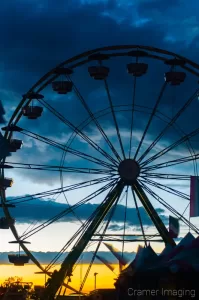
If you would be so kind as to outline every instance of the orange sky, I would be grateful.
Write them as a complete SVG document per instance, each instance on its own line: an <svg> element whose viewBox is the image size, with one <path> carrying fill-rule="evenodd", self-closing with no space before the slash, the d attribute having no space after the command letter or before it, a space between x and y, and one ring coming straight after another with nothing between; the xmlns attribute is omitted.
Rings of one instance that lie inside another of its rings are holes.
<svg viewBox="0 0 199 300"><path fill-rule="evenodd" d="M23 281L31 281L35 285L44 285L45 278L44 274L33 274L40 271L36 266L32 264L28 264L23 267L17 267L10 264L0 264L0 283L3 283L8 277L15 276L23 277ZM114 288L114 278L116 278L119 272L118 264L113 266L115 266L115 271L114 269L115 274L108 269L105 265L101 264L93 264L89 275L83 290L86 293L94 289L94 273L96 272L98 273L97 278L97 288ZM79 291L80 283L80 277L83 281L83 279L88 267L88 264L80 264L82 265L77 265L73 273L73 277L71 277L72 280L70 284L72 286ZM154 243L153 249L159 253L163 250L164 246L163 244ZM135 245L133 250L136 251L137 245L139 244ZM57 265L56 269L59 269L60 265ZM50 272L55 270L54 267Z"/></svg>
<svg viewBox="0 0 199 300"><path fill-rule="evenodd" d="M16 276L23 277L23 281L30 281L37 285L44 285L44 274L34 274L34 272L38 272L40 270L34 265L29 264L23 267L18 267L10 265L0 265L0 281L1 283L9 277L12 276ZM97 278L97 288L113 288L114 278L116 278L118 273L118 265L115 265L115 271L116 275L107 268L106 266L98 264L94 264L92 267L88 278L83 291L88 292L94 289L94 273L96 272L98 273ZM79 290L80 283L81 273L82 272L82 279L87 269L88 265L84 264L85 265L79 265L75 268L73 277L70 285Z"/></svg>

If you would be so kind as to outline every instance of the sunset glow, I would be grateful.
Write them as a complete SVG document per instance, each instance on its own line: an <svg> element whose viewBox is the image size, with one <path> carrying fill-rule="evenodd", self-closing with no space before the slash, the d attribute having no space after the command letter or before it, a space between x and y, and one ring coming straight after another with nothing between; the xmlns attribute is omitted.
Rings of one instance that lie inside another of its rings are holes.
<svg viewBox="0 0 199 300"><path fill-rule="evenodd" d="M34 265L30 264L23 267L15 267L11 265L0 265L0 283L2 284L8 277L15 276L22 277L24 281L29 282L33 282L34 285L44 285L45 280L45 276L42 274L35 274L35 272L38 272L38 268ZM82 292L86 293L94 289L94 273L96 272L98 273L97 278L97 288L113 288L114 280L117 276L118 272L118 265L114 265L115 267L115 274L112 272L105 266L98 264L94 264L91 269L90 274ZM84 275L88 265L84 264L85 265L77 265L74 272L70 285L78 290L80 286L80 282ZM57 269L61 266L57 265L56 268ZM66 293L70 293L69 289Z"/></svg>

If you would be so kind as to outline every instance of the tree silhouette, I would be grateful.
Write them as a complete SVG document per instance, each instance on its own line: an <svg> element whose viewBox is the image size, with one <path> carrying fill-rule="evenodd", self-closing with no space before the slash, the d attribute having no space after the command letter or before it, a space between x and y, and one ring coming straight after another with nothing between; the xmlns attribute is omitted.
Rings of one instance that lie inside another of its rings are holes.
<svg viewBox="0 0 199 300"><path fill-rule="evenodd" d="M12 283L17 282L19 283L23 281L23 278L18 276L14 276L12 277L8 277L5 281L3 285L10 286Z"/></svg>

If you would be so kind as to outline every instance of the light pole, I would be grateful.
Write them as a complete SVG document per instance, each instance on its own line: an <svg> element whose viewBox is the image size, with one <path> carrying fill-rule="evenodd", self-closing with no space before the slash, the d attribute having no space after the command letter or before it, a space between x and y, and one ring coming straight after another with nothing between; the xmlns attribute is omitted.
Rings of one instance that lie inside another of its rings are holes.
<svg viewBox="0 0 199 300"><path fill-rule="evenodd" d="M94 275L94 288L96 291L96 282L97 284L96 280L96 276L99 274L95 272Z"/></svg>

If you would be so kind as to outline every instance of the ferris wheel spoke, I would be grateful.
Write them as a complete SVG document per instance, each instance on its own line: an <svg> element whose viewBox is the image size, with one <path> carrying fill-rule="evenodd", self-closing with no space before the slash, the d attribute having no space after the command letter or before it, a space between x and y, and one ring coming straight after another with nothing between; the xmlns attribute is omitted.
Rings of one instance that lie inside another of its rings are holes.
<svg viewBox="0 0 199 300"><path fill-rule="evenodd" d="M53 266L67 250L67 249L71 244L84 229L85 226L87 226L87 222L88 223L91 218L92 220L92 214L86 222L81 222L81 226L71 238L62 248L51 261L46 268L47 271L49 271ZM65 260L63 259L59 262L61 263ZM87 248L91 245L89 245L84 249L87 250ZM92 244L96 244L96 242L91 242ZM103 228L103 225L102 226Z"/></svg>
<svg viewBox="0 0 199 300"><path fill-rule="evenodd" d="M112 170L102 169L86 168L70 167L58 166L50 165L36 164L32 164L28 163L28 164L23 163L9 162L5 162L13 167L13 168L18 169L38 170L51 171L55 171L72 173L93 174L91 175L98 174L98 175L102 174L106 175L104 174L116 175L116 173ZM1 168L1 164L0 166Z"/></svg>
<svg viewBox="0 0 199 300"><path fill-rule="evenodd" d="M162 190L179 197L184 199L190 201L190 196L187 194L179 191L175 189L162 184L156 182L147 178L146 178L142 179L142 180L150 185Z"/></svg>
<svg viewBox="0 0 199 300"><path fill-rule="evenodd" d="M69 246L69 240L56 255L50 262L46 267L45 270L48 271L54 267L55 267L55 264L60 264L65 260L63 259L59 260L61 257L66 251ZM71 244L73 240L77 237L80 232L81 231L77 231L75 234L75 238L74 239L74 234L70 240L70 242ZM85 222L81 222L81 229L82 231L85 225ZM86 248L86 251L89 246L90 248L90 246L89 244ZM93 243L92 241L91 243Z"/></svg>
<svg viewBox="0 0 199 300"><path fill-rule="evenodd" d="M176 114L170 121L157 137L155 139L142 155L140 158L139 162L141 162L146 156L155 146L164 135L165 133L177 120L187 108L197 96L199 92L199 89L197 89L195 93L190 97Z"/></svg>
<svg viewBox="0 0 199 300"><path fill-rule="evenodd" d="M81 206L92 200L92 199L106 191L108 189L112 187L116 181L117 180L112 180L112 181L101 188L85 197L84 198L73 205L71 205L58 214L46 221L36 227L20 237L20 239L26 240L27 239L31 236L34 235L48 226L59 220L63 217L70 213Z"/></svg>
<svg viewBox="0 0 199 300"><path fill-rule="evenodd" d="M161 100L167 85L167 81L166 83L165 81L161 89L161 90L154 107L152 112L150 116L147 124L145 128L144 132L142 136L139 144L135 154L134 157L135 160L139 152L143 142L148 130L150 125L157 110L159 104ZM140 162L140 159L138 159L138 162Z"/></svg>
<svg viewBox="0 0 199 300"><path fill-rule="evenodd" d="M149 164L150 163L164 155L178 146L186 142L192 137L193 137L198 134L199 134L199 128L196 129L188 134L184 136L177 141L172 144L171 145L167 147L163 150L157 153L151 157L147 160L142 163L141 166L142 167Z"/></svg>
<svg viewBox="0 0 199 300"><path fill-rule="evenodd" d="M134 190L138 198L142 204L152 221L162 238L165 243L165 244L169 244L173 246L175 246L175 242L174 241L170 236L168 231L165 226L160 217L152 205L146 194L143 189L142 184L141 186L140 181L136 181L132 186L132 190Z"/></svg>
<svg viewBox="0 0 199 300"><path fill-rule="evenodd" d="M88 219L84 224L83 222L81 226L75 233L67 242L62 248L51 261L46 268L46 271L48 271L57 263L60 258L67 250L77 238L80 234L83 229L84 231L84 229L87 225ZM60 264L63 263L64 259L63 258L60 262Z"/></svg>
<svg viewBox="0 0 199 300"><path fill-rule="evenodd" d="M61 193L68 192L81 188L89 187L92 186L103 183L105 182L114 180L113 177L114 176L104 176L106 177L99 178L78 183L51 190L39 193L29 195L25 196L17 197L11 200L7 200L7 203L12 204L17 204L27 202L40 198L42 198L56 195Z"/></svg>
<svg viewBox="0 0 199 300"><path fill-rule="evenodd" d="M177 211L165 201L158 195L153 191L145 184L142 182L141 184L144 189L155 199L162 205L175 215L175 216L179 218L179 220L180 220L184 221L182 222L189 226L189 228L190 228L197 233L198 233L198 231L197 227L196 227L183 216L183 214L181 214Z"/></svg>
<svg viewBox="0 0 199 300"><path fill-rule="evenodd" d="M187 163L188 162L195 161L199 159L199 154L195 154L197 155L191 155L181 158L157 164L150 166L141 167L143 168L141 169L145 172L149 172L153 170L156 170L161 168L165 168L178 165L179 164Z"/></svg>
<svg viewBox="0 0 199 300"><path fill-rule="evenodd" d="M114 164L117 165L117 161L116 161L105 151L91 139L81 130L77 127L75 126L68 120L64 117L48 103L42 99L42 100L39 101L49 110L56 116L66 125L75 132L79 136L85 141L93 148L96 150Z"/></svg>
<svg viewBox="0 0 199 300"><path fill-rule="evenodd" d="M69 246L69 245L68 241L64 246L59 252L56 256L49 264L46 268L47 271L50 270L59 258L62 256ZM75 237L73 234L73 236L70 240L70 245L71 243L71 242L75 240L75 238L79 235L82 230L84 230L85 226L87 226L89 224L88 221L92 219L93 218L91 215L87 221L87 224L86 222L81 222L81 228L75 233ZM102 224L101 229L100 228L97 232L98 233L100 233L101 230L102 228L103 230L104 225ZM95 242L91 242L92 244L96 244L97 242L96 240ZM114 184L115 183L113 183L112 188ZM89 246L86 247L86 248L87 249ZM93 213L94 214L96 211ZM121 202L121 199L120 200ZM98 208L99 210L99 207ZM100 235L101 237L101 234ZM94 252L93 253L94 255ZM62 261L63 263L63 260Z"/></svg>
<svg viewBox="0 0 199 300"><path fill-rule="evenodd" d="M75 156L80 157L89 161L101 165L99 166L103 165L104 167L111 168L115 168L115 166L108 163L102 160L88 154L84 153L80 151L69 147L65 147L64 145L54 141L50 139L34 133L23 129L23 130L21 133L25 135L40 141L44 143L54 147L58 149L62 150Z"/></svg>
<svg viewBox="0 0 199 300"><path fill-rule="evenodd" d="M136 90L136 86L137 78L135 75L134 77L133 92L132 107L131 123L130 132L130 138L129 153L129 160L131 156L132 141L133 129L134 116L135 104ZM137 57L136 59L136 63L138 61Z"/></svg>
<svg viewBox="0 0 199 300"><path fill-rule="evenodd" d="M93 121L101 134L109 147L115 156L118 161L121 161L121 159L118 153L113 145L105 132L97 119L90 109L88 105L83 97L77 88L74 83L68 75L68 79L72 82L73 82L73 88L77 96L88 113L90 117Z"/></svg>
<svg viewBox="0 0 199 300"><path fill-rule="evenodd" d="M68 246L68 241L62 248L50 262L46 267L45 270L48 271L55 267L57 263L58 264L62 264L64 260L63 258L61 259L60 259L63 255L65 252ZM89 244L86 249L90 246ZM82 221L82 225L84 224ZM81 228L83 228L82 226Z"/></svg>
<svg viewBox="0 0 199 300"><path fill-rule="evenodd" d="M55 282L56 281L53 282L47 287L45 295L50 295L54 296L59 288L63 283L65 278L67 278L71 276L73 267L88 244L93 235L96 231L100 224L104 219L116 201L123 191L124 185L120 180L116 185L108 194L100 208L94 216L91 222L86 230L84 230L82 234L74 246L72 250L67 256L63 262L61 267L59 271L58 270L59 276L59 281Z"/></svg>
<svg viewBox="0 0 199 300"><path fill-rule="evenodd" d="M192 175L176 174L168 174L158 173L142 172L140 176L142 178L150 179L151 178L162 179L166 180L164 179L180 180L190 180L190 176Z"/></svg>
<svg viewBox="0 0 199 300"><path fill-rule="evenodd" d="M189 221L181 214L171 206L165 201L164 202L163 198L158 195L153 191L145 184L142 182L140 182L141 185L145 191L149 194L162 205L175 215L177 217L185 224L194 231L198 234L199 234L199 232L198 228Z"/></svg>
<svg viewBox="0 0 199 300"><path fill-rule="evenodd" d="M117 134L117 135L119 142L123 157L125 160L125 153L121 137L119 128L115 113L112 100L110 93L108 84L106 79L104 79L105 88L109 102L111 110L111 111L113 118Z"/></svg>

